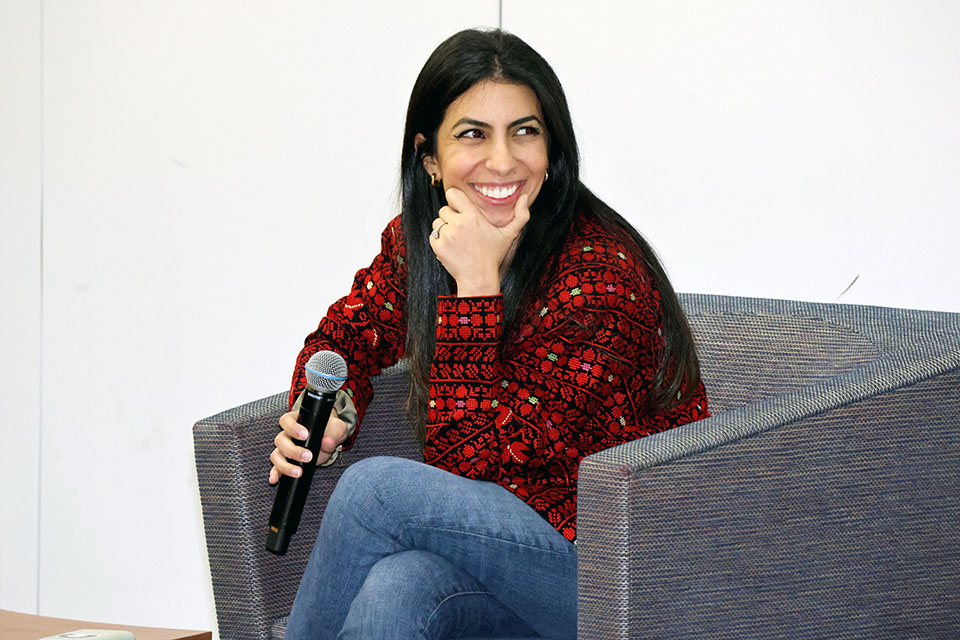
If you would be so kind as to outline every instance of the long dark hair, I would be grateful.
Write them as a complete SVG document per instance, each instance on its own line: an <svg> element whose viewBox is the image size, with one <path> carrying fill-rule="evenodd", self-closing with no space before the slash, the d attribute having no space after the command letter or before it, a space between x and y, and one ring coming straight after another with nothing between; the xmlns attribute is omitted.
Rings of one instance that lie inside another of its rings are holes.
<svg viewBox="0 0 960 640"><path fill-rule="evenodd" d="M407 323L406 354L410 361L412 380L407 406L419 443L423 443L428 402L429 375L435 352L437 296L453 294L455 284L436 258L428 242L432 222L445 202L442 190L433 186L423 166L424 156L436 154L437 132L448 106L477 83L490 79L527 86L535 92L542 110L548 144L548 180L543 183L508 270L501 284L504 312L503 335L507 336L522 303L535 293L551 257L561 249L576 213L583 211L592 215L611 231L626 232L636 244L660 290L666 350L656 376L653 404L666 409L693 392L700 376L692 335L675 293L657 257L647 242L629 223L586 188L579 180L579 153L567 102L560 82L549 64L520 38L501 30L464 30L452 36L438 46L423 67L414 86L407 110L401 163L402 225L406 249L407 283ZM426 138L418 147L416 134Z"/></svg>

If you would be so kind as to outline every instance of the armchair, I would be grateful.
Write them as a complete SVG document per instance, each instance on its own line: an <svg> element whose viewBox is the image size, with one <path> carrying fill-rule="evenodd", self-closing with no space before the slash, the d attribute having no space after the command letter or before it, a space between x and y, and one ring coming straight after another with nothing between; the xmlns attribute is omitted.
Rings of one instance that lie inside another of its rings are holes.
<svg viewBox="0 0 960 640"><path fill-rule="evenodd" d="M581 463L578 496L579 599L578 626L580 639L693 638L960 637L960 314L708 295L680 295L696 338L713 417L594 454ZM328 497L342 470L335 466L316 473L303 520L286 556L275 557L262 548L273 492L264 479L278 416L287 408L283 392L199 421L193 429L202 508L221 639L279 639ZM364 420L363 432L347 460L379 455L419 457L400 410L405 399L406 372L401 363L375 380L376 397Z"/></svg>

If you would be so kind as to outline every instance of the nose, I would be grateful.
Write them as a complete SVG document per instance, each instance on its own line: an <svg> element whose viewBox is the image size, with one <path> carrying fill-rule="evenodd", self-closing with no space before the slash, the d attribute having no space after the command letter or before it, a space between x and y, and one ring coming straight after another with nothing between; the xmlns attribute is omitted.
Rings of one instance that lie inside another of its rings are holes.
<svg viewBox="0 0 960 640"><path fill-rule="evenodd" d="M487 169L498 174L507 175L515 168L517 161L509 140L502 136L497 136L491 142L489 146L489 153L486 162Z"/></svg>

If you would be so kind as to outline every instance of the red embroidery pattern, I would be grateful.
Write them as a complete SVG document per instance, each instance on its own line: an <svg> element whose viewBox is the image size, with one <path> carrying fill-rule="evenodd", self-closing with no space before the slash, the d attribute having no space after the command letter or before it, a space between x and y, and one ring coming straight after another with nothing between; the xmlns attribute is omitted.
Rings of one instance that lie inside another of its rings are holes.
<svg viewBox="0 0 960 640"><path fill-rule="evenodd" d="M510 336L502 336L502 297L496 296L470 298L442 297L438 300L437 350L432 368L425 462L469 478L498 482L532 506L569 540L576 538L576 487L578 467L583 457L612 446L708 416L707 397L701 384L690 401L668 411L650 409L648 395L663 348L660 314L660 297L644 264L625 239L612 236L595 221L579 217L562 252L556 257L541 298L521 312ZM291 402L303 387L303 363L318 350L328 348L345 355L352 375L347 384L361 417L372 396L368 378L402 357L405 328L403 317L403 251L398 217L384 230L382 250L369 269L359 271L350 295L333 305L316 332L308 336L295 371Z"/></svg>

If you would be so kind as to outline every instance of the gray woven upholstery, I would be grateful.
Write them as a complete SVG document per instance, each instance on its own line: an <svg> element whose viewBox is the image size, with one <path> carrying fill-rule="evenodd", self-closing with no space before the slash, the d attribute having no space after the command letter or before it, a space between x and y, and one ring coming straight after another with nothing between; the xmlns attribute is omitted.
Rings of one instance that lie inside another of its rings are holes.
<svg viewBox="0 0 960 640"><path fill-rule="evenodd" d="M579 638L957 638L960 630L960 314L700 295L680 296L696 335L713 417L589 456L581 465L579 493ZM281 632L325 502L340 471L318 471L305 518L287 556L279 559L262 550L273 493L265 479L276 419L284 407L282 394L202 420L194 429L202 503L221 638L268 638ZM382 376L351 461L377 453L417 457L401 415L406 373L400 368Z"/></svg>

